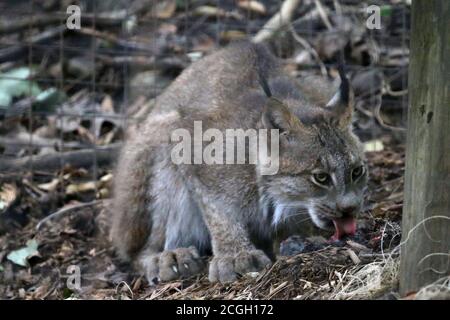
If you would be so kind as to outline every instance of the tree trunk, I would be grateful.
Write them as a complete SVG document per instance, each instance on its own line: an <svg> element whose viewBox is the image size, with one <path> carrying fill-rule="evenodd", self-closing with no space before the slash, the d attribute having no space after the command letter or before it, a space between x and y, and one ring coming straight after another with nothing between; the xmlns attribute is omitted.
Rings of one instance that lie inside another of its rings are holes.
<svg viewBox="0 0 450 320"><path fill-rule="evenodd" d="M409 73L409 96L410 106L408 118L408 129L402 234L400 274L400 293L404 295L418 290L422 287L450 274L450 0L413 0L412 8L411 47Z"/></svg>

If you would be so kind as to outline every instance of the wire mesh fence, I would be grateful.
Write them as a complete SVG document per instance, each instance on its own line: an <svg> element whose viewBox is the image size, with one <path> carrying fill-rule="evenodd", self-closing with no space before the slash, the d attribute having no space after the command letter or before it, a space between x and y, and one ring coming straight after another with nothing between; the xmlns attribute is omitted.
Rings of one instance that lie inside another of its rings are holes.
<svg viewBox="0 0 450 320"><path fill-rule="evenodd" d="M98 164L111 163L123 137L127 125L142 119L153 104L155 98L190 64L205 55L236 40L262 38L282 60L285 69L300 81L306 76L313 74L332 78L336 76L336 65L343 57L352 81L356 96L355 132L366 142L369 148L380 148L381 138L403 143L407 106L407 78L409 35L409 5L402 1L372 1L376 11L368 11L368 4L357 1L300 1L287 15L281 16L281 23L274 28L268 21L287 6L281 1L60 1L36 1L4 1L1 5L2 23L0 27L0 65L1 159L3 171L38 172L60 170L69 165L92 168L93 181L100 179ZM370 17L380 20L379 26L368 28Z"/></svg>
<svg viewBox="0 0 450 320"><path fill-rule="evenodd" d="M9 212L10 218L0 219L0 234L10 229L10 224L24 224L30 219L40 219L74 201L86 203L111 197L112 166L125 137L139 130L138 125L152 109L156 99L185 68L202 57L237 40L262 41L282 60L283 69L300 82L311 76L322 76L338 85L337 66L343 60L356 95L354 130L364 143L367 151L393 150L380 161L398 162L403 150L408 103L408 81L410 2L399 0L377 0L366 2L351 0L252 0L102 0L57 1L53 0L7 0L0 3L0 177L3 190L13 190L14 200L21 189L30 200L23 204L21 210ZM0 210L6 210L11 204L2 198Z"/></svg>
<svg viewBox="0 0 450 320"><path fill-rule="evenodd" d="M141 120L151 108L156 97L191 63L233 41L244 39L266 42L281 60L286 71L300 81L311 74L335 79L337 62L344 60L356 95L355 131L371 150L382 148L384 139L401 146L404 141L407 110L407 80L409 33L409 4L404 1L372 1L376 8L370 11L368 4L350 0L334 1L139 1L77 1L2 1L1 8L2 22L0 26L0 108L1 119L0 154L1 171L42 175L40 182L49 184L47 173L59 172L61 192L65 192L63 168L87 168L93 182L90 197L98 196L99 179L108 172L99 166L113 163L128 126ZM287 9L275 28L269 21ZM369 27L370 19L380 24ZM296 4L291 9L288 2Z"/></svg>
<svg viewBox="0 0 450 320"><path fill-rule="evenodd" d="M58 140L56 153L79 148L94 148L120 139L123 129L122 119L130 120L143 102L152 100L189 64L208 53L237 39L250 39L264 30L266 24L282 7L282 1L75 1L4 1L2 5L1 49L0 54L2 88L1 97L3 125L15 126L14 131L4 130L2 159L17 158L15 147L27 145L20 155L32 157L36 152L33 147L44 148L49 153L56 141L43 140L41 131L56 130L52 140ZM300 81L305 74L332 74L339 57L344 57L354 85L357 97L356 131L366 140L375 139L384 133L402 139L407 107L407 77L409 33L409 6L401 1L374 1L380 10L380 28L368 29L367 24L370 14L365 3L354 1L302 1L291 13L290 21L277 30L270 30L267 41L277 55L283 59L286 69ZM67 9L73 3L80 18L79 28L69 29L71 14ZM14 137L15 132L21 129L21 135Z"/></svg>

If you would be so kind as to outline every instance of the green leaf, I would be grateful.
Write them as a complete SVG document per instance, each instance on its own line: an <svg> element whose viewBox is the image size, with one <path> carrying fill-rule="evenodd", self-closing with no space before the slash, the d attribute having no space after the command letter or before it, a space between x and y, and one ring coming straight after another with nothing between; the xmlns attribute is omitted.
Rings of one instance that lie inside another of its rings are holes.
<svg viewBox="0 0 450 320"><path fill-rule="evenodd" d="M382 5L380 9L381 9L380 12L381 16L386 17L387 17L391 16L392 12L392 7L389 5Z"/></svg>
<svg viewBox="0 0 450 320"><path fill-rule="evenodd" d="M12 98L10 94L1 89L0 90L0 108L4 108L5 110L5 107L9 106L12 100Z"/></svg>
<svg viewBox="0 0 450 320"><path fill-rule="evenodd" d="M34 239L27 241L26 245L27 246L20 249L11 252L7 255L7 259L16 264L24 267L28 267L29 266L28 259L34 256L40 255L37 249L38 247L38 242Z"/></svg>
<svg viewBox="0 0 450 320"><path fill-rule="evenodd" d="M3 272L4 270L4 268L1 264L0 266L0 272Z"/></svg>
<svg viewBox="0 0 450 320"><path fill-rule="evenodd" d="M2 74L0 74L0 108L6 109L11 103L14 97L25 96L37 96L41 91L38 85L34 81L28 80L33 74L33 70L29 68L25 67L20 67Z"/></svg>
<svg viewBox="0 0 450 320"><path fill-rule="evenodd" d="M34 108L39 109L39 111L54 111L56 107L67 99L67 97L65 93L56 89L57 88L50 88L48 89L43 91L37 95L33 105Z"/></svg>
<svg viewBox="0 0 450 320"><path fill-rule="evenodd" d="M186 0L176 0L176 5L177 9L186 9L187 5L188 5L188 1Z"/></svg>
<svg viewBox="0 0 450 320"><path fill-rule="evenodd" d="M63 299L70 299L72 296L74 292L70 289L66 287L63 290Z"/></svg>

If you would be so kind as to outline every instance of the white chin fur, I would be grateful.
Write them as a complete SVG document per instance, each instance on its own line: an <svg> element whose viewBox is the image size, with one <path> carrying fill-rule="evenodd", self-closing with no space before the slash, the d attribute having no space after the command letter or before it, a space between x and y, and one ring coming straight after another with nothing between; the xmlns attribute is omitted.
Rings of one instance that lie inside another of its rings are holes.
<svg viewBox="0 0 450 320"><path fill-rule="evenodd" d="M284 214L283 212L284 210L284 206L280 204L276 203L275 206L274 214L273 219L272 221L273 225L277 225L281 223L284 217L283 218Z"/></svg>
<svg viewBox="0 0 450 320"><path fill-rule="evenodd" d="M310 209L308 204L304 202L281 203L276 202L274 204L275 209L274 210L274 214L272 220L272 225L276 226L285 222L287 218L292 217L293 210L295 214L295 208L302 209L307 209L309 214Z"/></svg>
<svg viewBox="0 0 450 320"><path fill-rule="evenodd" d="M308 208L308 212L314 224L318 227L326 230L328 229L327 224L327 223L319 218L316 213L315 210L314 206L311 204L309 204L307 208Z"/></svg>

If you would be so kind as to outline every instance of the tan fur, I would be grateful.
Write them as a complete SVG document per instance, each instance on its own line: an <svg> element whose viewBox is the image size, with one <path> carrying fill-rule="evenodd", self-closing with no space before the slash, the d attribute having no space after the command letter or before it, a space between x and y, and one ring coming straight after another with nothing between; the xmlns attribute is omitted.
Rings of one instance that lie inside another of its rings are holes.
<svg viewBox="0 0 450 320"><path fill-rule="evenodd" d="M319 227L329 228L329 214L340 215L335 206L343 201L360 204L366 179L350 184L346 180L352 166L364 161L358 140L351 132L348 121L339 121L346 126L333 127L333 119L345 119L341 114L351 114L351 104L345 105L339 113L301 92L301 86L282 73L276 60L264 46L247 43L237 43L206 57L187 68L157 100L155 106L137 136L127 141L117 166L111 238L120 256L135 263L137 269L144 273L151 282L188 276L200 272L204 267L201 255L212 252L213 256L209 269L210 281L233 281L239 274L259 270L270 263L272 242L277 232L294 232L301 221L310 216ZM174 129L185 128L192 133L194 121L202 121L203 129L216 128L222 131L227 129L276 128L283 132L280 143L280 172L273 176L259 176L255 164L232 165L176 165L171 162L170 153L173 146L169 138ZM310 182L313 170L326 167L332 170L338 184L326 191ZM259 83L260 78L267 79L275 100L266 97ZM327 207L326 212L317 212L322 206Z"/></svg>

